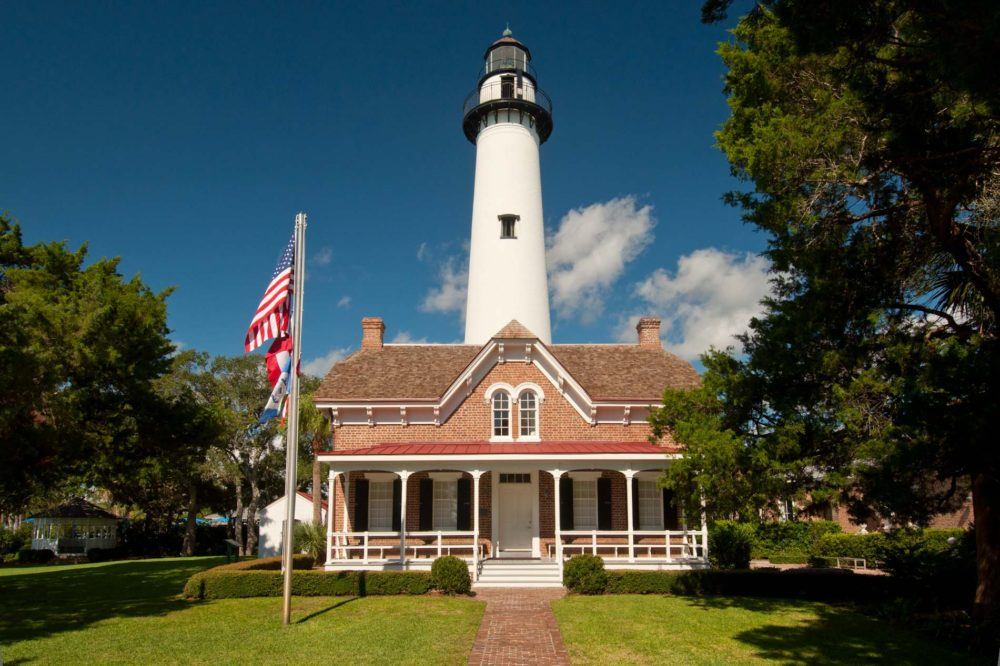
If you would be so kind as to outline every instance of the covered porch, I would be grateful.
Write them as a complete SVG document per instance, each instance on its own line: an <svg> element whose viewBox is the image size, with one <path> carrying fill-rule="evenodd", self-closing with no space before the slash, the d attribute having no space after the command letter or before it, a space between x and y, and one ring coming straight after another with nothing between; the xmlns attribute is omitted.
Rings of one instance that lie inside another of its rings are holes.
<svg viewBox="0 0 1000 666"><path fill-rule="evenodd" d="M329 487L335 489L327 527L327 569L426 569L437 556L454 555L466 560L476 581L485 562L505 559L550 562L561 571L564 560L583 552L603 557L608 568L651 569L687 569L707 566L707 532L701 514L692 521L674 506L670 493L657 487L656 481L675 454L645 442L481 443L379 445L360 450L327 452L320 459L331 464Z"/></svg>

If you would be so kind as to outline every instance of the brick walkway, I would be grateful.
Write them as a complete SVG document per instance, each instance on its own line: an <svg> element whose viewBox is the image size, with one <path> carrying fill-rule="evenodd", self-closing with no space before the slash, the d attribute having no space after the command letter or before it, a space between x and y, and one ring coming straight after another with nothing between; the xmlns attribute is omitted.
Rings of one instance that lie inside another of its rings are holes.
<svg viewBox="0 0 1000 666"><path fill-rule="evenodd" d="M537 664L552 665L569 663L567 653L553 613L550 606L550 602L565 595L563 588L485 588L477 591L476 597L488 603L469 660L470 665L485 665L524 666Z"/></svg>

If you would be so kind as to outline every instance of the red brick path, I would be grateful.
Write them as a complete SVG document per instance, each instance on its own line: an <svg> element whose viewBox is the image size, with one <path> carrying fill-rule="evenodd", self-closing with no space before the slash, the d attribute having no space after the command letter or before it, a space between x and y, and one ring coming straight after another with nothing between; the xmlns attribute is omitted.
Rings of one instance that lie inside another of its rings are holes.
<svg viewBox="0 0 1000 666"><path fill-rule="evenodd" d="M486 601L487 605L469 661L470 665L496 665L513 666L569 664L567 653L553 613L550 606L550 602L565 595L563 588L526 589L522 588L488 588L477 591L477 598Z"/></svg>

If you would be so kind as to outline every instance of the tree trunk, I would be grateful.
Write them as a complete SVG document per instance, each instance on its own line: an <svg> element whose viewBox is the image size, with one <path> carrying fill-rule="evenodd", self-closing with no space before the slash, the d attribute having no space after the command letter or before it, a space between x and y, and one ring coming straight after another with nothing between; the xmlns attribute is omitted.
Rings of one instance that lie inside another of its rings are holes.
<svg viewBox="0 0 1000 666"><path fill-rule="evenodd" d="M181 552L182 556L194 556L196 547L196 537L197 515L199 508L197 494L197 485L193 480L190 484L189 504L188 503L185 533Z"/></svg>
<svg viewBox="0 0 1000 666"><path fill-rule="evenodd" d="M973 610L975 618L982 622L1000 622L1000 561L1000 478L988 473L981 473L973 476L972 491L977 567L977 584Z"/></svg>
<svg viewBox="0 0 1000 666"><path fill-rule="evenodd" d="M247 527L246 554L252 557L256 556L258 536L256 526L256 516L259 508L260 492L258 485L255 480L251 480L250 484L251 494L251 499L247 507Z"/></svg>
<svg viewBox="0 0 1000 666"><path fill-rule="evenodd" d="M244 510L243 506L242 485L241 481L237 478L235 485L236 505L233 521L233 539L239 544L238 549L238 556L245 556L245 551L242 530L243 516Z"/></svg>
<svg viewBox="0 0 1000 666"><path fill-rule="evenodd" d="M322 440L321 436L317 435L313 440L312 445L313 452L312 471L312 486L311 493L313 497L312 520L314 524L322 524L322 483L321 464L318 459L319 450L321 450Z"/></svg>

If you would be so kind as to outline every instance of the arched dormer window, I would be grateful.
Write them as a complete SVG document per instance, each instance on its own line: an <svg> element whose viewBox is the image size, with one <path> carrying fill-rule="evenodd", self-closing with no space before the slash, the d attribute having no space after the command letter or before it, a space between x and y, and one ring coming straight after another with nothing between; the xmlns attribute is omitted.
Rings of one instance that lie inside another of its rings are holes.
<svg viewBox="0 0 1000 666"><path fill-rule="evenodd" d="M510 437L510 395L505 391L498 391L493 394L492 401L493 437Z"/></svg>
<svg viewBox="0 0 1000 666"><path fill-rule="evenodd" d="M538 434L537 397L534 391L530 390L525 390L520 394L518 402L519 424L519 437L536 437Z"/></svg>

